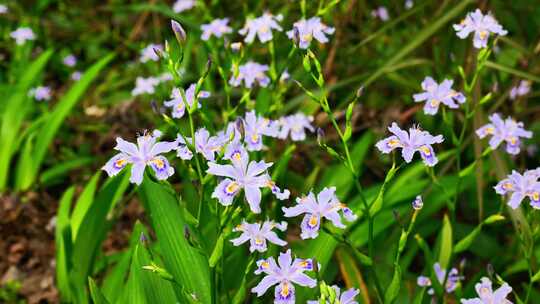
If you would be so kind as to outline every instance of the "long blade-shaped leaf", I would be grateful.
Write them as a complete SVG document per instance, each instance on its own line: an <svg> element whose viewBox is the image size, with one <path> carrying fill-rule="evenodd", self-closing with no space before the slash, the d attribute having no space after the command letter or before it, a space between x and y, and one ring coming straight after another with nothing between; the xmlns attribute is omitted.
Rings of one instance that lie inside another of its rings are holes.
<svg viewBox="0 0 540 304"><path fill-rule="evenodd" d="M163 256L165 267L172 275L177 282L183 286L184 292L199 300L202 303L211 303L211 289L210 272L207 257L203 256L199 250L191 246L185 237L183 232L187 225L184 219L184 215L176 198L166 186L156 183L145 177L139 192L140 196L149 212L154 230Z"/></svg>
<svg viewBox="0 0 540 304"><path fill-rule="evenodd" d="M34 154L34 161L32 174L29 178L34 180L37 175L48 148L64 120L91 84L97 77L102 69L113 59L114 54L110 54L96 63L86 71L84 73L82 77L62 98L51 113L50 113L45 125L38 134Z"/></svg>
<svg viewBox="0 0 540 304"><path fill-rule="evenodd" d="M37 77L44 68L53 53L53 50L48 50L39 56L29 67L17 84L12 95L8 98L4 96L7 100L5 110L2 116L2 120L0 128L0 192L4 191L6 187L11 159L14 152L14 145L16 138L19 134L20 128L26 114L29 102L31 102L28 96L28 91Z"/></svg>

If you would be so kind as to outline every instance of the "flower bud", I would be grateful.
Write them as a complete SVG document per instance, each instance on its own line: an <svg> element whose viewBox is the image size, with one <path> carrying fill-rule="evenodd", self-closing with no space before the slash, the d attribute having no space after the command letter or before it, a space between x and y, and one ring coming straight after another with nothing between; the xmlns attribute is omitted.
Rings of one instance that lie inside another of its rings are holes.
<svg viewBox="0 0 540 304"><path fill-rule="evenodd" d="M418 195L412 203L412 205L413 209L418 210L422 209L423 205L423 201L421 195Z"/></svg>
<svg viewBox="0 0 540 304"><path fill-rule="evenodd" d="M176 38L180 44L181 44L186 41L187 37L186 33L180 23L174 20L171 20L171 27L174 33Z"/></svg>

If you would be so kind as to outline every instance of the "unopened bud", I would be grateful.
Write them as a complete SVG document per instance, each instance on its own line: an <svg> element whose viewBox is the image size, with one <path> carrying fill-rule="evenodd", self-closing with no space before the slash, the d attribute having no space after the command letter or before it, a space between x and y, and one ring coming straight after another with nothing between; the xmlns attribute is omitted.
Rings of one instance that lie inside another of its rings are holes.
<svg viewBox="0 0 540 304"><path fill-rule="evenodd" d="M317 134L317 141L320 146L324 144L325 142L325 133L323 129L321 128L317 128L316 132Z"/></svg>
<svg viewBox="0 0 540 304"><path fill-rule="evenodd" d="M159 48L153 47L153 50L156 55L161 59L165 58L164 57L162 52Z"/></svg>
<svg viewBox="0 0 540 304"><path fill-rule="evenodd" d="M171 27L175 35L175 36L179 43L181 43L181 44L186 41L187 37L185 30L183 28L180 23L174 20L171 20Z"/></svg>
<svg viewBox="0 0 540 304"><path fill-rule="evenodd" d="M139 239L142 244L145 245L147 244L148 240L145 234L143 233L145 232L141 232Z"/></svg>
<svg viewBox="0 0 540 304"><path fill-rule="evenodd" d="M160 113L160 111L156 101L155 100L151 100L150 104L153 112L154 112L154 113L159 115Z"/></svg>
<svg viewBox="0 0 540 304"><path fill-rule="evenodd" d="M423 201L421 195L418 195L412 203L412 205L413 209L418 210L422 209L423 205Z"/></svg>
<svg viewBox="0 0 540 304"><path fill-rule="evenodd" d="M184 225L184 237L186 240L190 240L191 235L189 227L186 225Z"/></svg>
<svg viewBox="0 0 540 304"><path fill-rule="evenodd" d="M235 127L239 132L242 138L243 137L244 137L245 130L244 129L244 120L240 117L238 117L235 121Z"/></svg>
<svg viewBox="0 0 540 304"><path fill-rule="evenodd" d="M299 29L295 26L293 29L293 34L292 39L295 45L298 46L300 41L300 34Z"/></svg>
<svg viewBox="0 0 540 304"><path fill-rule="evenodd" d="M489 277L493 277L495 273L493 265L490 262L487 266L487 272Z"/></svg>
<svg viewBox="0 0 540 304"><path fill-rule="evenodd" d="M356 92L356 97L359 98L363 95L364 87L365 86L362 86L358 88Z"/></svg>

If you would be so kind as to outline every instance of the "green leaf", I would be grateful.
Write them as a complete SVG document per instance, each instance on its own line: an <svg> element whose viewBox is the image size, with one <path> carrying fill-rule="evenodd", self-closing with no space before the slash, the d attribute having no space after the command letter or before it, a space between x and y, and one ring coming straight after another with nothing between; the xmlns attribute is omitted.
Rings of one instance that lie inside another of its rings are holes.
<svg viewBox="0 0 540 304"><path fill-rule="evenodd" d="M69 218L70 210L75 188L72 186L65 191L60 200L56 220L55 235L56 257L56 286L58 289L62 299L68 301L72 301L72 291L70 286L69 273L71 267L69 260L71 256L72 239Z"/></svg>
<svg viewBox="0 0 540 304"><path fill-rule="evenodd" d="M209 265L212 269L216 266L223 254L223 252L224 234L222 233L219 237L216 243L211 255L209 259Z"/></svg>
<svg viewBox="0 0 540 304"><path fill-rule="evenodd" d="M457 254L462 252L468 249L473 242L479 234L481 232L482 226L483 225L479 225L473 229L467 236L459 241L454 247L454 254Z"/></svg>
<svg viewBox="0 0 540 304"><path fill-rule="evenodd" d="M32 179L28 177L32 175L33 157L33 141L36 133L31 133L26 139L19 157L16 168L15 190L27 189L32 183Z"/></svg>
<svg viewBox="0 0 540 304"><path fill-rule="evenodd" d="M88 280L90 293L94 304L109 304L108 300L107 300L98 287L92 278L89 277Z"/></svg>
<svg viewBox="0 0 540 304"><path fill-rule="evenodd" d="M94 161L94 157L79 157L72 159L61 162L46 170L42 172L39 180L42 185L46 186L51 184L58 179L60 179L66 175L72 170L80 168L86 166L90 165Z"/></svg>
<svg viewBox="0 0 540 304"><path fill-rule="evenodd" d="M74 240L76 239L79 228L83 220L91 206L94 200L94 196L96 191L98 182L101 174L101 170L95 173L79 196L77 200L73 211L71 217L71 221L72 235Z"/></svg>
<svg viewBox="0 0 540 304"><path fill-rule="evenodd" d="M87 277L91 274L96 257L101 247L101 244L112 226L112 222L108 217L109 211L117 202L129 185L129 173L125 170L114 177L108 179L98 192L88 211L86 212L77 232L77 235L74 241L73 258L73 262L76 275L73 279L78 283L85 282Z"/></svg>
<svg viewBox="0 0 540 304"><path fill-rule="evenodd" d="M127 303L145 303L149 304L156 303L177 303L176 295L171 282L163 279L155 273L144 269L143 267L150 265L152 261L149 254L145 248L139 244L134 249L129 279L126 288L125 293L128 299Z"/></svg>
<svg viewBox="0 0 540 304"><path fill-rule="evenodd" d="M49 147L61 125L67 116L83 95L91 84L98 76L102 69L114 58L114 54L110 54L91 66L88 70L84 71L83 75L80 80L73 85L60 100L52 112L48 115L49 117L45 123L45 127L41 129L37 136L37 140L35 145L33 169L29 179L34 180L37 175Z"/></svg>
<svg viewBox="0 0 540 304"><path fill-rule="evenodd" d="M531 282L534 282L532 283L539 281L540 281L540 271L539 271L531 278Z"/></svg>
<svg viewBox="0 0 540 304"><path fill-rule="evenodd" d="M452 227L448 215L444 215L443 224L441 235L442 239L441 244L439 255L439 262L441 265L442 269L447 269L449 264L452 251Z"/></svg>
<svg viewBox="0 0 540 304"><path fill-rule="evenodd" d="M401 284L401 268L400 266L397 262L394 266L394 273L392 279L392 280L385 293L384 298L384 303L387 304L393 303L397 297L398 296Z"/></svg>
<svg viewBox="0 0 540 304"><path fill-rule="evenodd" d="M38 57L27 69L23 76L17 81L17 85L14 89L14 93L5 101L5 110L2 116L2 121L0 127L0 193L5 190L8 178L12 155L15 152L14 147L15 142L20 133L21 126L27 111L32 102L28 96L28 92L31 87L47 63L53 53L53 50L47 50Z"/></svg>
<svg viewBox="0 0 540 304"><path fill-rule="evenodd" d="M343 138L346 143L350 138L352 134L352 116L355 104L355 103L353 100L348 106L346 113L346 126Z"/></svg>
<svg viewBox="0 0 540 304"><path fill-rule="evenodd" d="M518 77L522 78L535 82L540 83L540 77L519 70L506 66L490 61L486 61L485 64L486 67L504 72L510 74L514 75Z"/></svg>
<svg viewBox="0 0 540 304"><path fill-rule="evenodd" d="M183 230L187 227L179 203L173 194L172 190L163 185L153 182L146 176L139 190L139 194L149 212L152 223L164 261L165 267L173 276L178 283L184 288L185 293L191 295L202 303L211 303L211 291L210 270L207 258L198 249L191 246L184 236ZM188 297L184 300L189 301Z"/></svg>

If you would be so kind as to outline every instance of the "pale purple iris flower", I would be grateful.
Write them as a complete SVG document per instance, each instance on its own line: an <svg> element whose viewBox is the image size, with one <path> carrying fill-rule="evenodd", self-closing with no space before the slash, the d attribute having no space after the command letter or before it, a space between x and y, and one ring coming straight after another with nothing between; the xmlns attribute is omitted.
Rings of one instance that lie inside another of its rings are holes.
<svg viewBox="0 0 540 304"><path fill-rule="evenodd" d="M232 28L228 26L229 19L228 18L224 18L222 19L216 19L214 20L210 23L201 25L201 29L203 32L201 38L201 39L205 41L209 40L212 35L220 39L223 35L227 34L232 33Z"/></svg>
<svg viewBox="0 0 540 304"><path fill-rule="evenodd" d="M414 4L413 0L406 0L405 3L405 5L404 5L406 9L411 9L414 5Z"/></svg>
<svg viewBox="0 0 540 304"><path fill-rule="evenodd" d="M453 81L446 78L442 83L438 84L432 77L426 77L423 81L421 85L424 92L412 95L415 102L419 102L426 101L424 107L424 113L428 115L434 115L438 112L439 106L442 103L450 108L455 109L459 107L459 104L465 103L466 99L463 94L452 89Z"/></svg>
<svg viewBox="0 0 540 304"><path fill-rule="evenodd" d="M248 151L259 151L263 149L263 145L262 136L277 137L279 130L279 126L277 122L261 116L256 115L255 111L250 111L245 114L244 125L245 135L244 140L246 144Z"/></svg>
<svg viewBox="0 0 540 304"><path fill-rule="evenodd" d="M173 7L173 11L176 13L180 13L184 11L192 9L196 4L196 1L194 0L178 0L174 3Z"/></svg>
<svg viewBox="0 0 540 304"><path fill-rule="evenodd" d="M390 19L388 11L386 7L382 6L380 6L371 12L372 17L377 18L378 18L382 21L387 21Z"/></svg>
<svg viewBox="0 0 540 304"><path fill-rule="evenodd" d="M278 285L274 292L274 303L281 304L294 304L296 295L293 283L305 287L313 288L317 285L317 281L304 273L306 271L314 271L313 259L304 259L296 258L293 260L290 249L283 253L280 253L277 264L273 257L257 261L258 268L254 272L256 275L265 274L264 278L260 281L258 285L251 289L252 292L257 294L258 297L262 296L271 286Z"/></svg>
<svg viewBox="0 0 540 304"><path fill-rule="evenodd" d="M530 81L521 80L518 86L512 87L510 92L509 95L510 99L514 100L518 97L526 95L530 92L531 86L531 85Z"/></svg>
<svg viewBox="0 0 540 304"><path fill-rule="evenodd" d="M503 141L506 142L506 152L513 155L519 154L521 142L520 138L532 138L532 132L524 129L524 123L515 121L512 117L507 117L504 121L498 113L493 113L489 118L490 122L476 130L477 136L482 139L489 135L491 138L488 143L492 149L496 149Z"/></svg>
<svg viewBox="0 0 540 304"><path fill-rule="evenodd" d="M281 139L285 139L288 135L294 141L300 141L305 140L306 136L306 129L310 131L310 132L314 132L314 128L311 123L313 122L313 116L308 116L302 113L297 113L295 114L283 117L279 121L280 127L280 131L278 137Z"/></svg>
<svg viewBox="0 0 540 304"><path fill-rule="evenodd" d="M36 39L35 35L31 28L27 27L21 27L16 30L10 33L10 37L14 39L15 39L17 45L22 45L27 41Z"/></svg>
<svg viewBox="0 0 540 304"><path fill-rule="evenodd" d="M179 88L174 88L171 94L171 100L163 102L165 106L172 108L171 114L173 118L181 118L184 116L186 108L186 103L190 109L193 105L195 98L195 94L196 84L191 84L185 92L185 100L183 99L182 94ZM210 93L206 91L200 91L197 98L208 98L210 95ZM200 108L200 104L198 101L198 107Z"/></svg>
<svg viewBox="0 0 540 304"><path fill-rule="evenodd" d="M136 96L144 94L154 94L155 92L155 88L160 82L159 78L154 77L150 77L146 78L140 76L136 78L136 82L135 87L131 92L132 96Z"/></svg>
<svg viewBox="0 0 540 304"><path fill-rule="evenodd" d="M79 79L82 77L82 73L79 71L74 71L71 75L71 79L75 81L81 80Z"/></svg>
<svg viewBox="0 0 540 304"><path fill-rule="evenodd" d="M402 148L402 156L407 163L411 162L413 157L416 152L420 153L421 157L426 165L431 167L437 164L438 160L433 149L432 144L441 143L445 140L442 135L433 136L426 131L423 131L416 127L409 128L409 132L403 130L394 122L388 129L393 135L382 140L377 143L376 146L381 152L386 154L398 148Z"/></svg>
<svg viewBox="0 0 540 304"><path fill-rule="evenodd" d="M343 229L346 227L341 221L341 216L339 211L341 211L346 220L350 222L354 221L356 219L356 215L350 209L340 202L335 193L336 187L325 188L316 196L311 192L306 196L296 199L297 205L289 208L283 207L282 208L285 217L294 217L305 213L301 226L302 231L301 236L302 239L317 238L323 217L330 220L334 226Z"/></svg>
<svg viewBox="0 0 540 304"><path fill-rule="evenodd" d="M475 289L479 297L471 299L461 299L461 304L512 304L512 302L506 299L508 295L512 292L512 287L507 284L506 282L493 292L492 283L490 279L486 277L482 277L480 283L475 284Z"/></svg>
<svg viewBox="0 0 540 304"><path fill-rule="evenodd" d="M267 42L273 39L272 30L282 31L282 29L278 22L282 21L283 17L282 15L275 16L269 13L265 12L262 16L252 19L247 20L243 28L239 30L239 35L245 36L244 41L247 43L252 43L257 36L259 41L263 43Z"/></svg>
<svg viewBox="0 0 540 304"><path fill-rule="evenodd" d="M245 88L251 88L256 82L262 87L267 87L270 82L270 78L265 74L269 69L268 65L264 65L251 61L250 61L245 64L238 67L238 74L232 76L229 82L232 85L236 87L240 86L243 80ZM233 71L234 74L234 68Z"/></svg>
<svg viewBox="0 0 540 304"><path fill-rule="evenodd" d="M6 14L8 11L8 9L6 5L2 4L0 4L0 14Z"/></svg>
<svg viewBox="0 0 540 304"><path fill-rule="evenodd" d="M293 24L293 29L287 32L288 37L294 40L298 39L297 43L299 48L303 49L307 49L310 45L313 39L317 40L321 43L327 43L329 40L326 35L330 35L335 32L335 28L328 26L321 22L320 17L313 17L307 20L303 19L298 21ZM298 37L294 36L298 35Z"/></svg>
<svg viewBox="0 0 540 304"><path fill-rule="evenodd" d="M231 205L234 198L243 188L246 200L249 205L252 212L257 213L261 212L260 204L262 196L260 188L268 187L279 200L288 199L290 192L286 189L283 191L273 182L267 172L267 169L272 166L272 163L267 163L263 161L249 161L249 156L244 149L240 149L236 150L232 149L229 153L228 157L232 164L223 165L212 162L208 162L208 168L207 173L217 176L226 177L217 186L213 192L212 197L217 199L222 205L226 206Z"/></svg>
<svg viewBox="0 0 540 304"><path fill-rule="evenodd" d="M69 67L73 67L75 66L77 62L77 58L72 54L70 54L63 58L63 64Z"/></svg>
<svg viewBox="0 0 540 304"><path fill-rule="evenodd" d="M158 61L160 57L156 54L155 49L160 50L158 51L163 51L163 46L159 44L149 44L149 45L141 50L140 62L145 63L149 61Z"/></svg>
<svg viewBox="0 0 540 304"><path fill-rule="evenodd" d="M351 288L347 290L342 293L340 289L337 285L333 285L332 288L334 289L336 297L336 301L332 303L331 303L327 300L326 299L326 304L358 304L358 303L355 299L355 298L360 292L359 290L355 288ZM311 300L306 302L308 303L306 304L317 304L321 303L317 300Z"/></svg>
<svg viewBox="0 0 540 304"><path fill-rule="evenodd" d="M204 128L199 128L195 133L195 152L202 154L205 159L209 161L215 161L215 154L221 150L223 144L220 137L216 136L211 136L208 130ZM183 137L182 135L178 135L177 139L178 145L177 150L177 154L181 159L186 160L191 159L193 155L192 152L188 146L192 144L192 139L189 137Z"/></svg>
<svg viewBox="0 0 540 304"><path fill-rule="evenodd" d="M448 274L448 276L446 279L446 285L444 288L447 293L452 293L458 286L459 281L463 279L458 273L458 271L456 268L452 268ZM440 284L443 284L446 276L446 270L442 269L439 263L435 263L433 267L434 269L437 280ZM432 286L432 282L430 278L425 276L419 276L417 280L417 284L422 287L430 287ZM433 295L435 289L431 288L427 290L429 295Z"/></svg>
<svg viewBox="0 0 540 304"><path fill-rule="evenodd" d="M39 86L30 90L29 95L30 96L34 97L35 100L40 101L47 101L51 99L52 93L50 87L46 86Z"/></svg>
<svg viewBox="0 0 540 304"><path fill-rule="evenodd" d="M475 48L483 48L487 47L488 39L491 33L500 35L501 36L505 36L508 32L489 14L483 15L480 9L476 9L474 12L468 13L466 17L458 24L454 24L453 26L456 31L459 38L464 39L474 32L473 44Z"/></svg>
<svg viewBox="0 0 540 304"><path fill-rule="evenodd" d="M111 158L102 168L110 176L114 176L129 164L132 164L130 182L139 185L142 183L144 173L146 166L150 166L159 180L164 180L174 174L174 169L170 165L167 159L160 154L166 153L176 148L177 142L158 142L157 140L161 135L160 131L156 130L151 134L145 134L137 138L137 144L128 142L119 137L116 138L117 145L114 149L121 152Z"/></svg>
<svg viewBox="0 0 540 304"><path fill-rule="evenodd" d="M277 234L272 230L275 228L281 231L285 231L287 228L287 222L277 223L273 221L265 221L261 223L249 223L243 220L242 223L233 229L234 232L241 232L241 235L237 238L231 240L234 246L238 246L248 241L250 242L250 252L258 251L259 252L265 252L267 249L267 241L275 244L279 246L285 246L287 242L279 238Z"/></svg>
<svg viewBox="0 0 540 304"><path fill-rule="evenodd" d="M511 208L516 209L527 196L530 200L531 206L536 209L540 209L540 183L538 180L540 177L540 168L525 171L523 175L514 170L507 178L499 182L494 188L497 194L504 195L512 193L511 194L508 204Z"/></svg>

